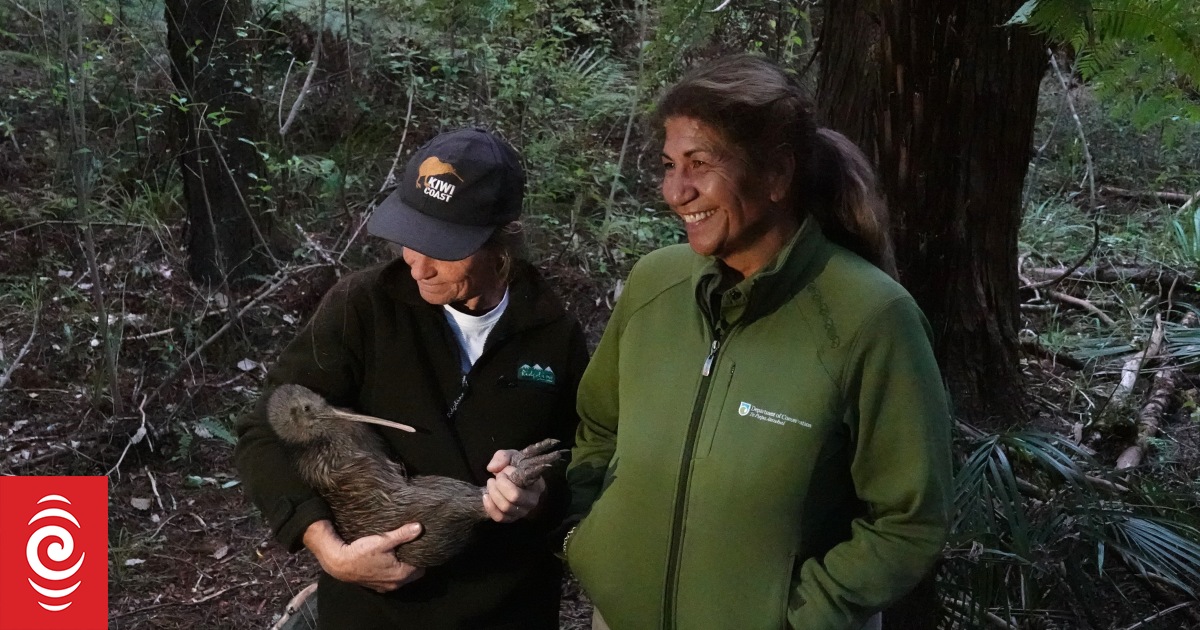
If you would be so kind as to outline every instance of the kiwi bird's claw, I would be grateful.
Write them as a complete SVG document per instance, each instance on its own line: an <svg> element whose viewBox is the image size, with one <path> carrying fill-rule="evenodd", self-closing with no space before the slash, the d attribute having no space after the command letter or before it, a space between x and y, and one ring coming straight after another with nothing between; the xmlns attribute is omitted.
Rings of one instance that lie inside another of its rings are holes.
<svg viewBox="0 0 1200 630"><path fill-rule="evenodd" d="M525 488L533 483L549 468L564 457L568 452L564 449L547 453L522 457L510 463L517 469L509 476L513 483L520 487ZM539 444L554 442L548 446L552 447L557 444L557 440L548 440Z"/></svg>
<svg viewBox="0 0 1200 630"><path fill-rule="evenodd" d="M550 438L538 442L527 447L518 452L511 463L514 465L530 457L544 454L558 445L560 441L554 438Z"/></svg>

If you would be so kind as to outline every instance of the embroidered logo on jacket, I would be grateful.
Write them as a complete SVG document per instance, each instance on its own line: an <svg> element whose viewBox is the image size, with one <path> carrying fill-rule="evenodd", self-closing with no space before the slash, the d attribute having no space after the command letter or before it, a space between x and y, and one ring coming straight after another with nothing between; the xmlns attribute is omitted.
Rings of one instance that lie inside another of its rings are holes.
<svg viewBox="0 0 1200 630"><path fill-rule="evenodd" d="M521 381L530 381L545 384L553 385L556 381L555 375L551 367L548 366L544 368L537 364L532 365L524 364L518 370L517 378Z"/></svg>
<svg viewBox="0 0 1200 630"><path fill-rule="evenodd" d="M747 416L759 420L779 425L793 424L812 429L812 425L808 422L793 418L781 412L777 412L769 411L754 405L748 402L742 401L739 406L737 412L741 416Z"/></svg>

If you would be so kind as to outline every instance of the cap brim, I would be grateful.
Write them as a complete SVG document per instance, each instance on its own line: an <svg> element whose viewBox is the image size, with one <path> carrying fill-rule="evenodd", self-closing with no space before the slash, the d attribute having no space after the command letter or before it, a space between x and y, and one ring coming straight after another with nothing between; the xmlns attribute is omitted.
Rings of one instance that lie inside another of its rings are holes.
<svg viewBox="0 0 1200 630"><path fill-rule="evenodd" d="M493 226L470 226L451 223L430 217L410 207L401 200L398 189L387 197L374 211L367 225L368 232L373 235L401 245L438 260L453 261L464 259L479 250L497 228Z"/></svg>

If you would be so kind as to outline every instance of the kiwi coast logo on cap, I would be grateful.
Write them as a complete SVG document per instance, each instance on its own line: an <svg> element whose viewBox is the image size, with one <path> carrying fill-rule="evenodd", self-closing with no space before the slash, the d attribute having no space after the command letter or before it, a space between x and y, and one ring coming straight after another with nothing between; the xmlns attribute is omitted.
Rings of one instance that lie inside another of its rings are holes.
<svg viewBox="0 0 1200 630"><path fill-rule="evenodd" d="M455 192L457 186L444 179L448 176L454 176L460 183L464 181L452 164L444 162L435 156L428 157L419 165L416 183L416 188L423 188L424 194L444 202L450 202Z"/></svg>

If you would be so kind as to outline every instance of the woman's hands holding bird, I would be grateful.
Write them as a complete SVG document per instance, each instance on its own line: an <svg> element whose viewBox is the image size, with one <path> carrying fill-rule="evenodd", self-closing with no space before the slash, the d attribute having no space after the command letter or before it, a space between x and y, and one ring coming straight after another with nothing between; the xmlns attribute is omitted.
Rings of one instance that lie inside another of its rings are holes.
<svg viewBox="0 0 1200 630"><path fill-rule="evenodd" d="M400 562L392 552L396 547L416 539L423 529L419 523L410 523L391 531L358 539L348 544L336 533L330 520L315 521L306 531L302 542L312 551L324 571L340 581L357 584L381 593L392 591L424 575L425 569Z"/></svg>

